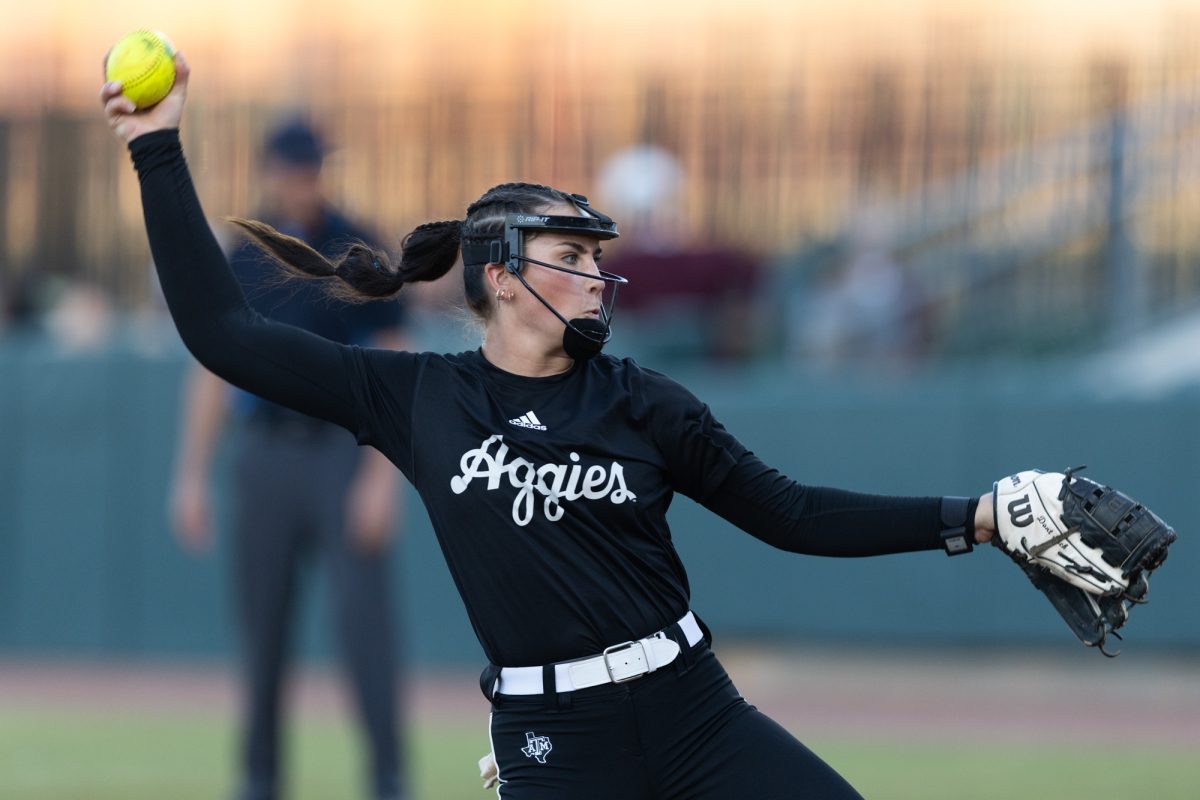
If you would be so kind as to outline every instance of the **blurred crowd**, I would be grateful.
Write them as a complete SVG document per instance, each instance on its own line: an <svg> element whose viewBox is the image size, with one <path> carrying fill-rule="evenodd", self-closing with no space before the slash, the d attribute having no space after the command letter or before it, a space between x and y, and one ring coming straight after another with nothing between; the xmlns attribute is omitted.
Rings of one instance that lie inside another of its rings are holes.
<svg viewBox="0 0 1200 800"><path fill-rule="evenodd" d="M83 352L101 350L111 345L118 315L111 297L102 287L69 278L31 271L8 277L0 286L0 338L9 337L26 341L39 340L48 342L64 352Z"/></svg>
<svg viewBox="0 0 1200 800"><path fill-rule="evenodd" d="M347 30L322 31L321 48L304 41L276 43L305 50L296 86L338 145L326 169L335 199L383 234L389 246L418 220L458 213L465 199L502 180L525 179L582 192L619 221L623 236L605 249L609 268L630 278L617 303L617 347L644 358L739 363L764 360L828 367L887 364L902 370L1008 346L1010 355L1034 354L1094 340L1134 298L1139 321L1193 309L1200 301L1200 261L1193 231L1197 93L1197 17L1169 18L1158 45L1125 52L1087 46L1022 50L974 17L929 20L928 35L908 51L881 53L863 41L844 53L796 50L788 27L808 15L779 7L760 19L747 19L739 37L714 18L681 20L696 46L649 64L634 38L615 42L624 58L584 59L566 71L561 49L529 46L563 33L561 20L530 20L515 40L498 45L485 75L449 52L436 80L406 64L347 61ZM0 299L4 337L37 333L67 350L96 348L157 323L134 179L124 155L93 117L52 105L0 116ZM219 90L193 109L183 134L204 175L202 199L212 215L247 214L259 199L253 144L288 99L250 96L228 61L214 56L224 41L198 60ZM460 289L453 275L435 287L414 287L412 315L434 350L470 347L474 333L454 313ZM399 84L379 80L380 70L393 70ZM128 343L146 347L149 338L136 332ZM412 45L438 50L436 37Z"/></svg>
<svg viewBox="0 0 1200 800"><path fill-rule="evenodd" d="M617 219L623 236L606 247L605 268L629 278L616 303L618 345L651 360L729 363L780 357L822 366L859 362L913 364L932 352L933 332L919 281L905 267L892 247L894 221L868 211L853 221L844 240L811 244L791 253L762 255L690 225L684 215L687 175L678 157L663 147L643 143L618 152L604 162L594 182L594 202ZM7 277L0 287L0 338L41 341L64 353L97 352L128 340L129 329L145 328L147 315L158 326L170 326L160 301L133 315L120 307L117 299L96 283L30 269ZM416 325L434 349L471 346L472 332L461 309L461 275L454 272L433 286L416 285L406 290ZM218 224L219 237L228 233Z"/></svg>
<svg viewBox="0 0 1200 800"><path fill-rule="evenodd" d="M1157 83L1136 82L1135 64L1101 58L1074 77L1075 101L1054 103L1051 93L979 63L968 76L940 69L942 55L930 54L924 88L914 92L912 66L872 67L845 79L852 90L832 98L805 94L805 84L743 85L744 92L706 95L702 86L647 77L632 96L604 88L560 102L598 116L568 136L516 123L536 117L537 96L501 98L509 113L483 143L459 113L478 101L457 83L408 104L365 109L352 126L336 109L319 109L338 145L327 168L332 194L396 248L395 234L497 181L528 178L584 193L619 222L622 236L605 248L607 269L630 278L619 294L613 349L652 363L786 363L819 368L853 367L902 373L958 357L1069 352L1122 325L1123 331L1200 306L1200 260L1192 230L1196 131L1189 123L1200 107L1193 74L1176 54L1164 58ZM36 339L71 353L118 345L160 352L175 345L154 290L136 208L136 184L106 133L72 117L51 113L37 120L0 121L0 154L12 165L23 152L37 161L72 152L35 176L37 202L20 215L10 206L0 246L0 337ZM265 127L270 108L208 108L186 129L206 170L204 201L212 214L245 213L262 194L253 169L253 134ZM423 346L444 351L471 347L478 339L461 307L461 278L454 272L435 286L410 287L411 315ZM0 196L13 198L18 174L0 168ZM416 111L428 113L423 125L391 123ZM617 135L614 119L636 128Z"/></svg>

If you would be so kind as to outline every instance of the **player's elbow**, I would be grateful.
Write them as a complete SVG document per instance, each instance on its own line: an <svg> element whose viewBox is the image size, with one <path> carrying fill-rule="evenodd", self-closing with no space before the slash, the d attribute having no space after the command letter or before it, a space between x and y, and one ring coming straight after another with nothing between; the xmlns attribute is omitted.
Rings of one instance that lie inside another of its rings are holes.
<svg viewBox="0 0 1200 800"><path fill-rule="evenodd" d="M233 313L224 316L203 318L176 318L176 326L185 347L198 363L214 374L232 383L237 383L237 374L244 366L244 359L238 354L244 352L245 327L247 323L242 314Z"/></svg>

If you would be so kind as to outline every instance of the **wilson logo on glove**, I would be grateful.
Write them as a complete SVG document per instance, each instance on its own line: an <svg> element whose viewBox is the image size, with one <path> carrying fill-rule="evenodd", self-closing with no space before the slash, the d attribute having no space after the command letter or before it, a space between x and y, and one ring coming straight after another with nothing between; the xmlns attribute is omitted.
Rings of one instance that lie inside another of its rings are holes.
<svg viewBox="0 0 1200 800"><path fill-rule="evenodd" d="M1126 623L1130 606L1146 602L1149 574L1164 562L1169 547L1178 534L1159 517L1124 493L1075 475L1083 466L1060 473L1046 473L1039 470L1023 471L994 483L994 513L1005 503L1008 515L995 514L998 531L992 542L1019 564L1036 587L1044 593L1081 641L1111 656L1103 647L1107 634L1122 638L1115 632Z"/></svg>
<svg viewBox="0 0 1200 800"><path fill-rule="evenodd" d="M1010 523L1017 527L1027 527L1033 523L1033 517L1031 507L1031 502L1029 496L1025 496L1012 501L1008 504L1008 508Z"/></svg>

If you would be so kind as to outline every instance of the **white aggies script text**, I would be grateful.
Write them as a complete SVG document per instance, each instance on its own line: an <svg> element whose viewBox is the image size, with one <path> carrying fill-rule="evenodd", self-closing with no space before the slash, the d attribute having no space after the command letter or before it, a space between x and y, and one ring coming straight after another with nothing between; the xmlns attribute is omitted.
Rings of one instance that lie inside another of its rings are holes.
<svg viewBox="0 0 1200 800"><path fill-rule="evenodd" d="M636 501L636 496L625 485L622 465L614 461L609 469L600 465L582 466L577 452L568 453L572 464L546 464L538 466L520 456L508 461L509 448L503 441L503 435L491 435L477 448L465 452L460 459L461 475L454 476L449 483L454 494L462 494L475 478L487 480L486 490L497 490L505 480L518 491L513 501L512 516L517 525L524 526L531 522L535 509L535 493L543 497L542 508L547 521L559 521L565 512L560 502L582 499L597 500L607 499L618 505L628 501Z"/></svg>

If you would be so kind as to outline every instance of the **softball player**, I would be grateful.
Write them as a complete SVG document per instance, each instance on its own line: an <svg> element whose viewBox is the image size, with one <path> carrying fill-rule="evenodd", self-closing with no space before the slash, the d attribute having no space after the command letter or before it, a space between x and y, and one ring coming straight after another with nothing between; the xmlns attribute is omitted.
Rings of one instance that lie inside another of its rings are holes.
<svg viewBox="0 0 1200 800"><path fill-rule="evenodd" d="M209 370L256 394L342 426L389 457L419 491L482 648L490 661L480 683L492 704L490 734L499 769L499 797L517 800L783 798L855 798L854 789L785 730L742 700L710 648L708 631L689 607L689 585L664 519L674 493L683 492L747 532L783 550L834 556L860 556L932 549L963 552L991 536L990 503L977 498L895 498L798 485L762 463L719 424L704 404L670 378L600 352L608 333L612 291L624 280L597 269L602 242L617 236L617 225L578 196L524 183L493 187L467 209L465 219L421 225L406 238L401 262L393 268L384 254L357 247L335 266L300 243L253 222L242 225L298 275L335 276L344 293L366 297L393 295L404 283L441 277L462 254L467 305L484 321L482 348L455 355L374 350L341 345L262 318L248 306L205 222L177 136L189 70L180 58L176 87L160 105L138 113L113 83L100 92L111 127L128 143L141 183L147 230L168 305L186 345Z"/></svg>

